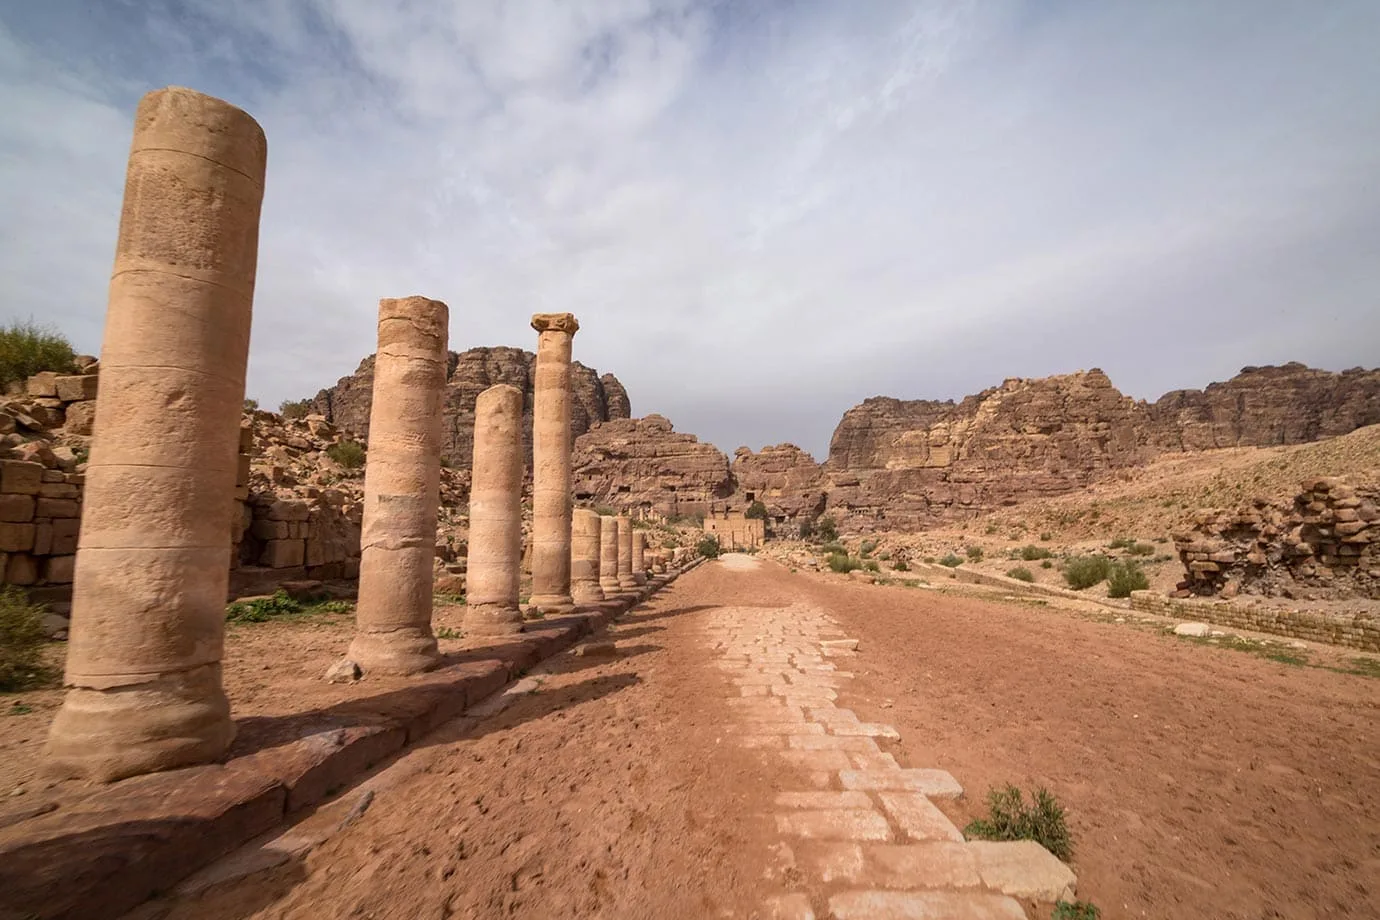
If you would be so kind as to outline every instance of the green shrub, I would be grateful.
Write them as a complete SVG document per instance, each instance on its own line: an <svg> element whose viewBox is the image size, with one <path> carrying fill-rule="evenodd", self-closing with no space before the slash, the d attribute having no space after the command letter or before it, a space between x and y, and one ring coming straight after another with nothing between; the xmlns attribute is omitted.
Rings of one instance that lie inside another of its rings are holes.
<svg viewBox="0 0 1380 920"><path fill-rule="evenodd" d="M1027 805L1020 790L1010 783L1002 789L990 789L987 797L989 813L988 818L975 820L963 829L966 837L997 841L1034 840L1059 859L1066 861L1072 856L1072 847L1063 809L1047 790L1039 788L1034 791L1031 804Z"/></svg>
<svg viewBox="0 0 1380 920"><path fill-rule="evenodd" d="M815 524L815 532L818 538L826 543L836 541L838 537L836 522L831 516L826 515L818 519Z"/></svg>
<svg viewBox="0 0 1380 920"><path fill-rule="evenodd" d="M1034 578L1033 574L1029 569L1022 567L1014 567L1006 572L1007 577L1026 582L1034 582Z"/></svg>
<svg viewBox="0 0 1380 920"><path fill-rule="evenodd" d="M289 400L281 403L279 408L279 412L284 418L291 419L300 419L305 417L310 411L311 406L308 400L303 400L293 401Z"/></svg>
<svg viewBox="0 0 1380 920"><path fill-rule="evenodd" d="M1126 549L1131 556L1152 556L1155 552L1155 547L1153 544L1144 542L1136 542Z"/></svg>
<svg viewBox="0 0 1380 920"><path fill-rule="evenodd" d="M358 442L351 440L341 440L327 448L325 452L329 458L347 470L359 469L364 465L366 457L364 446Z"/></svg>
<svg viewBox="0 0 1380 920"><path fill-rule="evenodd" d="M717 535L709 534L701 538L697 545L697 550L700 555L709 559L715 559L721 554L721 547Z"/></svg>
<svg viewBox="0 0 1380 920"><path fill-rule="evenodd" d="M1061 900L1055 904L1050 920L1099 920L1101 914L1099 909L1090 902L1079 901L1069 902Z"/></svg>
<svg viewBox="0 0 1380 920"><path fill-rule="evenodd" d="M1051 532L1047 531L1042 531L1039 537L1042 542L1047 542L1051 540L1053 536Z"/></svg>
<svg viewBox="0 0 1380 920"><path fill-rule="evenodd" d="M259 410L259 404L256 399L246 398L243 403L243 412L254 412Z"/></svg>
<svg viewBox="0 0 1380 920"><path fill-rule="evenodd" d="M1050 569L1053 567L1053 563L1051 559L1046 559L1041 562L1041 569Z"/></svg>
<svg viewBox="0 0 1380 920"><path fill-rule="evenodd" d="M1065 564L1064 573L1065 578L1070 587L1076 590L1081 590L1096 585L1108 577L1111 569L1111 562L1106 556L1095 555L1070 558Z"/></svg>
<svg viewBox="0 0 1380 920"><path fill-rule="evenodd" d="M927 556L922 559L927 564L935 564L937 560L935 556Z"/></svg>
<svg viewBox="0 0 1380 920"><path fill-rule="evenodd" d="M0 590L0 691L16 691L36 686L46 681L49 676L48 669L44 666L42 654L45 640L42 621L47 609L41 605L30 604L24 591L18 587L8 586Z"/></svg>
<svg viewBox="0 0 1380 920"><path fill-rule="evenodd" d="M829 556L828 563L830 569L835 572L844 574L861 568L861 562L854 558L843 553L834 553Z"/></svg>
<svg viewBox="0 0 1380 920"><path fill-rule="evenodd" d="M747 509L744 516L749 519L758 519L766 521L768 516L767 508L763 502L759 501L754 501Z"/></svg>
<svg viewBox="0 0 1380 920"><path fill-rule="evenodd" d="M1115 598L1127 598L1132 591L1149 589L1149 580L1138 564L1132 561L1125 561L1117 564L1112 568L1108 580L1108 596Z"/></svg>
<svg viewBox="0 0 1380 920"><path fill-rule="evenodd" d="M832 541L824 544L821 548L821 552L829 554L840 553L847 554L847 549L845 545L836 541Z"/></svg>
<svg viewBox="0 0 1380 920"><path fill-rule="evenodd" d="M865 540L860 544L859 555L863 558L867 558L874 552L878 544L877 540Z"/></svg>
<svg viewBox="0 0 1380 920"><path fill-rule="evenodd" d="M1120 549L1128 549L1134 545L1135 541L1133 538L1125 537L1120 537L1115 539L1108 544L1108 548L1113 550Z"/></svg>
<svg viewBox="0 0 1380 920"><path fill-rule="evenodd" d="M962 564L964 560L955 554L950 553L937 561L941 565L946 566L951 568L955 568Z"/></svg>
<svg viewBox="0 0 1380 920"><path fill-rule="evenodd" d="M966 546L966 554L969 560L976 562L981 561L984 556L984 551L982 547L974 545Z"/></svg>
<svg viewBox="0 0 1380 920"><path fill-rule="evenodd" d="M810 540L815 536L816 528L816 523L814 519L809 517L800 519L799 526L799 533L802 540Z"/></svg>
<svg viewBox="0 0 1380 920"><path fill-rule="evenodd" d="M253 623L265 622L277 616L302 612L302 604L281 589L269 598L259 598L251 601L232 603L226 607L226 620L230 622Z"/></svg>
<svg viewBox="0 0 1380 920"><path fill-rule="evenodd" d="M868 572L879 573L880 571L880 566L878 562L874 560L867 560L863 566Z"/></svg>
<svg viewBox="0 0 1380 920"><path fill-rule="evenodd" d="M997 533L999 527L994 523L989 523L985 529L985 534L990 535Z"/></svg>
<svg viewBox="0 0 1380 920"><path fill-rule="evenodd" d="M894 570L904 572L909 570L909 565L905 559L897 559L892 566Z"/></svg>
<svg viewBox="0 0 1380 920"><path fill-rule="evenodd" d="M1054 554L1049 549L1032 544L1028 544L1020 549L1020 558L1024 561L1034 561L1051 558Z"/></svg>
<svg viewBox="0 0 1380 920"><path fill-rule="evenodd" d="M39 372L74 373L74 350L67 339L54 329L30 321L13 321L0 328L0 388L11 382L23 380Z"/></svg>

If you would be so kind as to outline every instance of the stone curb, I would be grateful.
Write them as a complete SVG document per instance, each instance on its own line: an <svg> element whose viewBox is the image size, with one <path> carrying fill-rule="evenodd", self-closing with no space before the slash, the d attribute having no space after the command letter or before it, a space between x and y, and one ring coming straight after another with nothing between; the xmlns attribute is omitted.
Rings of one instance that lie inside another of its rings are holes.
<svg viewBox="0 0 1380 920"><path fill-rule="evenodd" d="M324 800L359 775L495 694L539 662L557 654L639 605L703 559L694 559L676 571L652 577L644 587L573 613L527 624L528 630L504 645L475 650L480 657L423 674L407 688L344 704L313 718L309 732L221 763L131 778L99 789L88 797L0 828L0 919L71 920L119 916L251 840L280 825L287 816Z"/></svg>

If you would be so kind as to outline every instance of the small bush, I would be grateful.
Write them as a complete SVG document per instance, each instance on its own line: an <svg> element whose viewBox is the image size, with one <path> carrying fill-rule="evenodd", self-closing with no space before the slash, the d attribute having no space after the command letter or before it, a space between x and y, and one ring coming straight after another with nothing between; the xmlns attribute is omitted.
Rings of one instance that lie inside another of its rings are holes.
<svg viewBox="0 0 1380 920"><path fill-rule="evenodd" d="M894 570L904 572L909 570L909 565L905 559L897 559L892 566Z"/></svg>
<svg viewBox="0 0 1380 920"><path fill-rule="evenodd" d="M754 501L748 508L743 516L748 519L758 519L766 521L768 516L768 512L764 503L760 501Z"/></svg>
<svg viewBox="0 0 1380 920"><path fill-rule="evenodd" d="M1020 553L1020 558L1024 561L1035 561L1050 558L1054 555L1053 552L1043 547L1037 546L1033 544L1029 544L1021 548Z"/></svg>
<svg viewBox="0 0 1380 920"><path fill-rule="evenodd" d="M937 561L941 565L946 566L951 568L955 568L962 564L964 560L955 554L950 553Z"/></svg>
<svg viewBox="0 0 1380 920"><path fill-rule="evenodd" d="M1047 542L1052 540L1053 534L1048 531L1044 531L1040 533L1039 539L1043 542Z"/></svg>
<svg viewBox="0 0 1380 920"><path fill-rule="evenodd" d="M985 534L990 535L997 533L999 527L994 523L989 523L985 529Z"/></svg>
<svg viewBox="0 0 1380 920"><path fill-rule="evenodd" d="M1133 538L1125 537L1120 537L1115 539L1108 544L1108 548L1113 550L1120 549L1129 549L1133 546L1135 542Z"/></svg>
<svg viewBox="0 0 1380 920"><path fill-rule="evenodd" d="M1063 809L1047 790L1039 788L1034 791L1031 803L1028 807L1019 788L1009 784L1003 789L990 789L988 795L989 817L971 822L964 830L965 837L997 841L1034 840L1059 859L1066 861L1072 856L1072 847Z"/></svg>
<svg viewBox="0 0 1380 920"><path fill-rule="evenodd" d="M697 550L700 555L709 559L715 559L720 555L721 551L720 543L717 536L710 534L701 538L697 545Z"/></svg>
<svg viewBox="0 0 1380 920"><path fill-rule="evenodd" d="M840 553L847 554L847 549L845 545L836 541L832 541L824 544L821 548L821 552L829 554Z"/></svg>
<svg viewBox="0 0 1380 920"><path fill-rule="evenodd" d="M834 553L829 556L828 563L830 569L835 572L845 574L861 568L861 563L856 559L843 553Z"/></svg>
<svg viewBox="0 0 1380 920"><path fill-rule="evenodd" d="M878 544L877 540L865 540L860 544L859 555L863 558L867 558L874 552Z"/></svg>
<svg viewBox="0 0 1380 920"><path fill-rule="evenodd" d="M350 440L341 440L327 448L325 452L329 458L347 470L353 470L361 468L365 464L366 455L364 447L358 442Z"/></svg>
<svg viewBox="0 0 1380 920"><path fill-rule="evenodd" d="M837 526L835 520L830 516L826 515L818 519L815 524L815 533L818 538L826 543L838 540Z"/></svg>
<svg viewBox="0 0 1380 920"><path fill-rule="evenodd" d="M1050 920L1098 920L1101 916L1100 909L1090 902L1078 901L1072 902L1058 901L1055 906Z"/></svg>
<svg viewBox="0 0 1380 920"><path fill-rule="evenodd" d="M874 560L867 560L863 566L867 572L880 573L880 566L878 562Z"/></svg>
<svg viewBox="0 0 1380 920"><path fill-rule="evenodd" d="M802 540L809 540L815 536L816 526L815 520L809 517L800 519L799 526L799 533Z"/></svg>
<svg viewBox="0 0 1380 920"><path fill-rule="evenodd" d="M1132 591L1149 589L1149 580L1136 562L1126 561L1117 564L1112 568L1108 580L1108 596L1115 598L1127 598Z"/></svg>
<svg viewBox="0 0 1380 920"><path fill-rule="evenodd" d="M1136 542L1126 549L1131 556L1152 556L1155 552L1155 547L1153 544L1144 542Z"/></svg>
<svg viewBox="0 0 1380 920"><path fill-rule="evenodd" d="M1053 567L1053 563L1051 559L1046 559L1041 562L1041 569L1050 569Z"/></svg>
<svg viewBox="0 0 1380 920"><path fill-rule="evenodd" d="M242 603L232 603L226 607L226 620L230 622L253 623L265 622L277 616L302 612L302 605L283 591L279 590L269 598L260 598Z"/></svg>
<svg viewBox="0 0 1380 920"><path fill-rule="evenodd" d="M1107 578L1111 569L1111 561L1105 556L1096 555L1070 558L1065 565L1064 576L1070 587L1076 590L1081 590L1096 585Z"/></svg>
<svg viewBox="0 0 1380 920"><path fill-rule="evenodd" d="M300 419L305 417L310 412L310 404L307 400L289 401L281 402L279 409L280 414L285 418L290 419Z"/></svg>
<svg viewBox="0 0 1380 920"><path fill-rule="evenodd" d="M42 371L69 373L74 371L74 352L68 340L54 329L36 324L31 320L23 322L14 321L0 328L0 388L11 382L20 381Z"/></svg>
<svg viewBox="0 0 1380 920"><path fill-rule="evenodd" d="M25 592L19 588L7 585L0 593L0 691L16 691L32 687L44 682L49 676L41 655L45 639L42 622L46 607L29 604Z"/></svg>
<svg viewBox="0 0 1380 920"><path fill-rule="evenodd" d="M256 399L246 398L243 403L243 412L254 412L259 410L259 403Z"/></svg>
<svg viewBox="0 0 1380 920"><path fill-rule="evenodd" d="M935 564L937 560L935 556L927 556L923 558L923 562L927 564Z"/></svg>
<svg viewBox="0 0 1380 920"><path fill-rule="evenodd" d="M982 561L984 555L984 551L982 547L974 545L969 545L965 551L968 559L974 562Z"/></svg>
<svg viewBox="0 0 1380 920"><path fill-rule="evenodd" d="M1034 582L1034 578L1033 574L1029 569L1022 567L1014 567L1006 572L1007 577L1026 582Z"/></svg>

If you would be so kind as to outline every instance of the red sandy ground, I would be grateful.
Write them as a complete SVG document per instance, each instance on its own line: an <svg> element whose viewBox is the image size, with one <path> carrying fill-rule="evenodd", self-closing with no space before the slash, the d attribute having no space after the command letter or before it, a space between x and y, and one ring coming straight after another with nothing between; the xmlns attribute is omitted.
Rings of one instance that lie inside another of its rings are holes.
<svg viewBox="0 0 1380 920"><path fill-rule="evenodd" d="M153 913L176 918L441 917L749 917L783 882L766 876L771 835L759 815L769 812L777 781L724 737L726 687L699 632L709 605L783 606L799 598L819 604L863 644L839 705L898 728L903 740L889 747L903 766L947 768L969 792L948 811L960 826L980 812L986 789L1006 782L1049 787L1068 809L1081 897L1098 903L1105 917L1319 918L1377 916L1380 889L1380 680L1284 664L1056 610L801 574L768 563L747 574L705 564L613 629L623 654L614 659L560 656L539 691L464 733L437 734L403 757L408 779L381 791L364 815L301 860ZM348 617L340 620L236 629L227 679L238 709L303 706L282 692L277 675L289 673L293 693L341 693L319 682L319 672L348 631Z"/></svg>

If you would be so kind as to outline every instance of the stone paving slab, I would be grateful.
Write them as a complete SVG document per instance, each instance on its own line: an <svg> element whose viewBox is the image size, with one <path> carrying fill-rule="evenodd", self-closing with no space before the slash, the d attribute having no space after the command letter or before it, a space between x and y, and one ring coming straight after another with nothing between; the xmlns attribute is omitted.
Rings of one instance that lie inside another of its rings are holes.
<svg viewBox="0 0 1380 920"><path fill-rule="evenodd" d="M532 631L482 649L491 659L465 661L418 676L410 687L349 702L317 717L307 713L275 721L291 734L281 740L243 731L228 762L124 779L0 830L0 916L61 920L118 916L280 824L287 815L318 802L360 774L492 694L542 658L558 653L635 605L631 597L529 625ZM236 756L253 742L259 748Z"/></svg>
<svg viewBox="0 0 1380 920"><path fill-rule="evenodd" d="M877 796L884 810L896 823L907 838L914 841L963 841L963 834L924 794L912 793L882 792Z"/></svg>
<svg viewBox="0 0 1380 920"><path fill-rule="evenodd" d="M987 887L1016 897L1048 902L1076 898L1076 877L1070 868L1035 841L1024 840L1020 841L976 841L966 844L973 855L983 882Z"/></svg>
<svg viewBox="0 0 1380 920"><path fill-rule="evenodd" d="M870 808L862 809L831 808L827 809L804 809L778 814L776 818L778 830L782 834L804 837L808 839L856 840L886 841L891 837L890 827L883 816Z"/></svg>
<svg viewBox="0 0 1380 920"><path fill-rule="evenodd" d="M904 892L867 890L842 893L829 898L829 906L835 920L1026 920L1026 915L1018 902L1006 896L979 893L936 891Z"/></svg>
<svg viewBox="0 0 1380 920"><path fill-rule="evenodd" d="M871 791L914 792L933 797L949 798L961 796L963 792L962 788L947 771L932 769L870 770L844 769L840 773L840 780L844 788Z"/></svg>
<svg viewBox="0 0 1380 920"><path fill-rule="evenodd" d="M822 880L890 889L971 889L983 886L976 858L963 843L942 841L920 844L861 843L821 843L803 852L805 858Z"/></svg>
<svg viewBox="0 0 1380 920"><path fill-rule="evenodd" d="M777 793L776 805L787 808L828 809L871 809L873 804L869 796L865 793L853 791L836 791L812 792L785 792Z"/></svg>

